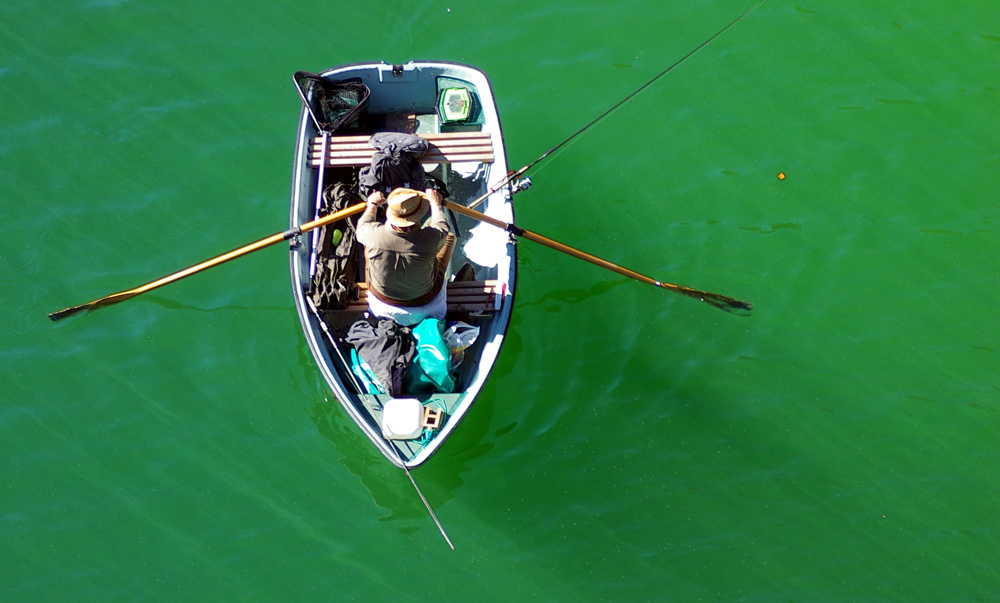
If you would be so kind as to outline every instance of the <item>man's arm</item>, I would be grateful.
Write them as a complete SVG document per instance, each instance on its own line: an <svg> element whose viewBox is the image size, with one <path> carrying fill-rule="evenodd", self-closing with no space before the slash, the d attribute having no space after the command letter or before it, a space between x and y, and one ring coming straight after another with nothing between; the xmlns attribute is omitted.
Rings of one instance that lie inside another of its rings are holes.
<svg viewBox="0 0 1000 603"><path fill-rule="evenodd" d="M375 191L368 196L366 210L359 219L356 231L356 240L363 244L366 244L368 231L377 226L376 218L378 206L383 204L387 201L385 195L379 191Z"/></svg>
<svg viewBox="0 0 1000 603"><path fill-rule="evenodd" d="M435 227L447 233L450 232L446 218L443 211L442 197L439 191L428 187L425 192L430 201L430 205L431 217L430 226Z"/></svg>

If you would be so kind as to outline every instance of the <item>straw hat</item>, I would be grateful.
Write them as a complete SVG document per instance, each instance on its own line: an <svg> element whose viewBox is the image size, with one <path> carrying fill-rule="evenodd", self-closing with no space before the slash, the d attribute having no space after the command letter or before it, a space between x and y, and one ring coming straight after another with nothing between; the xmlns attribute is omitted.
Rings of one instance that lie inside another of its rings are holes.
<svg viewBox="0 0 1000 603"><path fill-rule="evenodd" d="M397 188L390 193L387 199L387 220L390 224L400 227L408 227L420 223L429 210L430 202L426 194L412 189L404 188Z"/></svg>

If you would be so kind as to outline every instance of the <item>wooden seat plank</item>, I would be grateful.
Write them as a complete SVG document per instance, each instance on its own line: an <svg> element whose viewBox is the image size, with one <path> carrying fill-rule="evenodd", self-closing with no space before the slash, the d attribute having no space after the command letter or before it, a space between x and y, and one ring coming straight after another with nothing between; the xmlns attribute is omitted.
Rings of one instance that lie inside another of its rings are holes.
<svg viewBox="0 0 1000 603"><path fill-rule="evenodd" d="M430 144L428 151L419 159L422 164L467 162L493 163L494 159L492 142L489 132L477 131L429 134L422 135ZM328 138L325 161L327 166L362 166L370 164L375 151L368 143L369 136L340 136ZM310 144L309 157L309 165L317 169L323 159L323 138L313 138Z"/></svg>
<svg viewBox="0 0 1000 603"><path fill-rule="evenodd" d="M449 313L485 313L498 311L502 306L504 286L499 280L486 280L484 281L471 281L449 282L447 299ZM364 310L367 306L368 286L366 282L358 282L356 292L358 297L349 303L349 310Z"/></svg>

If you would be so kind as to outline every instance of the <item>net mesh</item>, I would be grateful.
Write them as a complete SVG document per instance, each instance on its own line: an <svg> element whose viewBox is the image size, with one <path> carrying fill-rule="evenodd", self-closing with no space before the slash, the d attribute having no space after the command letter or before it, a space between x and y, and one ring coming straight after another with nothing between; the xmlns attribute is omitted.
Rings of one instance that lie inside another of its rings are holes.
<svg viewBox="0 0 1000 603"><path fill-rule="evenodd" d="M300 93L322 130L332 133L339 130L357 131L361 126L361 117L365 112L370 94L369 88L364 83L347 81L332 82L316 74L305 72L296 72L294 79Z"/></svg>

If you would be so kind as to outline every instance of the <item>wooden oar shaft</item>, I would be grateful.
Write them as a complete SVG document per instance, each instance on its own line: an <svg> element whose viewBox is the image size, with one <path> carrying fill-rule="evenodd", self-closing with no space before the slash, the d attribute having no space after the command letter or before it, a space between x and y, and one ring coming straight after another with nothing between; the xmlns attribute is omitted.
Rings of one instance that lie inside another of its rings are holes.
<svg viewBox="0 0 1000 603"><path fill-rule="evenodd" d="M227 253L174 273L126 292L135 295L141 294L182 279L197 273L222 264L285 240L282 232L271 236Z"/></svg>
<svg viewBox="0 0 1000 603"><path fill-rule="evenodd" d="M516 236L525 238L622 275L657 287L668 289L680 294L700 300L728 312L748 312L753 308L750 303L714 293L701 291L684 286L660 281L558 242L541 235L526 230L517 226L486 215L466 207L446 201L445 206L454 211L500 228Z"/></svg>
<svg viewBox="0 0 1000 603"><path fill-rule="evenodd" d="M528 239L577 258L645 283L666 288L680 288L680 286L664 283L585 252L576 249L533 232L525 230L516 226L465 207L449 202L445 202L446 206L454 211L503 229L516 235Z"/></svg>
<svg viewBox="0 0 1000 603"><path fill-rule="evenodd" d="M322 226L361 212L366 208L366 203L360 203L321 218L273 235L156 280L132 289L112 294L84 304L49 314L50 319L56 321L83 311L87 311L120 302L155 289L262 249Z"/></svg>

